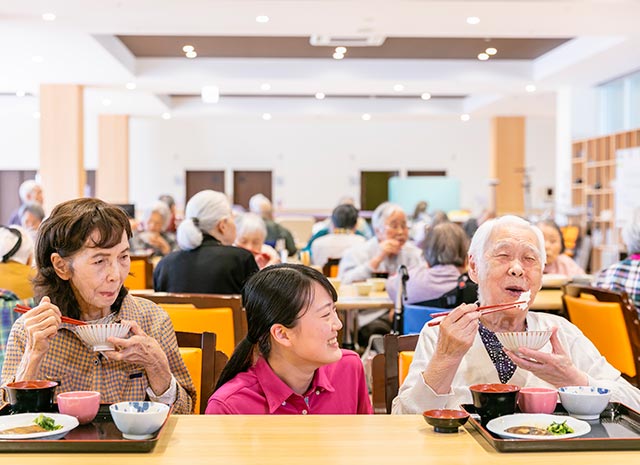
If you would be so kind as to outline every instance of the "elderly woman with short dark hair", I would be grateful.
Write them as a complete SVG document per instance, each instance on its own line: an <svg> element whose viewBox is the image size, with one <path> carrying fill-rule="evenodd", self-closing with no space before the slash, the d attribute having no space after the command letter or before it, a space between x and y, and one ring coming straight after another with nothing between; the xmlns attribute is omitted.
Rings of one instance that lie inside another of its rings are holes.
<svg viewBox="0 0 640 465"><path fill-rule="evenodd" d="M449 313L438 326L425 326L421 331L409 373L393 403L392 413L417 413L436 408L458 408L460 404L471 403L470 385L484 383L508 383L523 387L597 386L612 389L612 401L621 402L635 409L640 408L640 391L628 383L617 369L611 366L579 329L562 317L540 312L531 312L518 306L488 314L480 313L476 304L462 304ZM513 216L505 216L482 224L473 237L469 251L469 275L478 285L479 300L482 306L515 302L521 299L523 293L530 292L529 305L541 287L542 272L546 259L543 236L540 230L523 219ZM551 339L539 351L521 347L518 354L504 348L497 339L495 332L552 330Z"/></svg>

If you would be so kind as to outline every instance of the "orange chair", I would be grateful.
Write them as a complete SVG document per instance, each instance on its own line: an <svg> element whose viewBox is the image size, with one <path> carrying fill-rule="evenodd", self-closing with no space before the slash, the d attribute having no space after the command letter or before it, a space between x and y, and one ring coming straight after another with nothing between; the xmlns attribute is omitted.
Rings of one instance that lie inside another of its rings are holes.
<svg viewBox="0 0 640 465"><path fill-rule="evenodd" d="M201 334L177 331L176 336L181 354L195 386L197 394L196 404L194 410L195 413L204 413L209 398L212 394L220 374L228 359L225 354L220 351L216 351L216 335L212 333L206 332Z"/></svg>
<svg viewBox="0 0 640 465"><path fill-rule="evenodd" d="M575 255L575 250L576 244L579 238L580 230L579 226L571 225L560 227L563 238L565 246L565 253L572 257Z"/></svg>
<svg viewBox="0 0 640 465"><path fill-rule="evenodd" d="M198 333L210 332L216 334L218 348L230 357L235 346L234 339L234 333L232 312L231 308L197 308L191 304L174 304L160 303L159 305L170 315L175 331Z"/></svg>
<svg viewBox="0 0 640 465"><path fill-rule="evenodd" d="M333 278L338 276L339 265L341 258L329 258L325 264L322 269L324 276Z"/></svg>
<svg viewBox="0 0 640 465"><path fill-rule="evenodd" d="M418 341L419 335L417 334L398 336L393 334L388 334L384 336L384 354L377 354L372 361L372 402L375 413L391 413L391 407L393 399L397 396L399 387L407 376L414 355L414 351Z"/></svg>
<svg viewBox="0 0 640 465"><path fill-rule="evenodd" d="M640 324L637 311L625 292L618 292L573 284L569 284L564 287L563 301L565 309L572 323L576 325L591 341L605 358L629 380L638 386L640 382Z"/></svg>
<svg viewBox="0 0 640 465"><path fill-rule="evenodd" d="M131 263L129 275L125 280L124 285L128 290L140 290L153 288L152 278L153 268L148 256L131 256Z"/></svg>

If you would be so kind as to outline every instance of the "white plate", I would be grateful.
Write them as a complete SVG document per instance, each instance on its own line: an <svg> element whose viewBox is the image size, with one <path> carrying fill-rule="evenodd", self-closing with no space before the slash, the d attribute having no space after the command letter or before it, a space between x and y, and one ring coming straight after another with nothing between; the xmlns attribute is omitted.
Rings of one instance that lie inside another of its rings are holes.
<svg viewBox="0 0 640 465"><path fill-rule="evenodd" d="M7 440L30 439L60 439L79 424L78 420L72 416L62 414L44 413L46 416L54 419L56 425L62 425L62 428L57 430L26 434L0 434L0 440ZM0 431L15 427L28 426L34 424L33 420L39 416L39 413L25 413L0 417Z"/></svg>
<svg viewBox="0 0 640 465"><path fill-rule="evenodd" d="M581 436L590 432L591 428L587 422L573 418L568 416L544 414L513 414L499 417L488 422L487 429L503 438L509 438L535 440L547 440L566 439ZM504 431L508 428L516 426L528 426L537 427L545 429L554 421L558 423L566 422L574 431L574 433L559 435L548 435L541 436L510 433Z"/></svg>

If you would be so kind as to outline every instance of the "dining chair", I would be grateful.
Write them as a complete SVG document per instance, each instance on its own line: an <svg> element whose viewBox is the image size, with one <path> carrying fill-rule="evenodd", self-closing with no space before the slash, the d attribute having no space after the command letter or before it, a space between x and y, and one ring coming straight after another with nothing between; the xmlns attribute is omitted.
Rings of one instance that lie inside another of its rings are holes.
<svg viewBox="0 0 640 465"><path fill-rule="evenodd" d="M235 347L234 338L233 321L231 308L197 308L190 303L178 304L159 303L158 305L164 309L171 319L175 330L179 331L197 333L211 332L216 334L217 347L230 357Z"/></svg>
<svg viewBox="0 0 640 465"><path fill-rule="evenodd" d="M232 334L233 344L232 348L246 336L247 332L247 324L245 312L243 307L241 295L234 294L230 295L220 294L186 293L170 293L166 292L140 293L133 291L130 294L150 300L158 304L190 304L199 309L231 308L233 324L233 330ZM222 333L215 332L218 335L219 347L222 345L221 341Z"/></svg>
<svg viewBox="0 0 640 465"><path fill-rule="evenodd" d="M129 274L125 280L124 285L128 290L136 290L151 289L153 286L152 282L153 268L152 263L148 255L131 255L130 270Z"/></svg>
<svg viewBox="0 0 640 465"><path fill-rule="evenodd" d="M410 365L413 359L414 351L418 341L419 334L406 335L386 334L384 337L384 354L377 354L372 361L372 401L375 413L391 413L392 400L397 396L399 387L407 376Z"/></svg>
<svg viewBox="0 0 640 465"><path fill-rule="evenodd" d="M333 278L338 276L339 265L341 258L328 258L327 262L323 265L322 270L323 275L327 277L331 277Z"/></svg>
<svg viewBox="0 0 640 465"><path fill-rule="evenodd" d="M222 370L228 360L227 356L222 352L216 350L216 334L207 332L201 334L188 332L176 331L176 337L181 354L196 388L197 396L196 403L194 411L201 414L205 412L207 402L213 391Z"/></svg>
<svg viewBox="0 0 640 465"><path fill-rule="evenodd" d="M637 310L629 298L626 292L619 292L575 284L566 284L563 289L563 304L571 322L577 326L611 364L622 373L624 377L637 386L640 386L640 323Z"/></svg>
<svg viewBox="0 0 640 465"><path fill-rule="evenodd" d="M418 305L405 304L403 308L402 317L402 334L419 334L426 323L432 319L432 314L442 312L444 308L440 307L429 307Z"/></svg>

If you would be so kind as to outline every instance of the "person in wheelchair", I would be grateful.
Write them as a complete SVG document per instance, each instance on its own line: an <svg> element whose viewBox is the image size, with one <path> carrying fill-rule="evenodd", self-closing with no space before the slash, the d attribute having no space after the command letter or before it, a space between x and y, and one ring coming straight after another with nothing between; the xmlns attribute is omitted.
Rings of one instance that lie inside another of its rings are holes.
<svg viewBox="0 0 640 465"><path fill-rule="evenodd" d="M470 280L466 272L467 266L467 255L469 240L463 229L455 223L447 222L437 225L428 232L424 242L424 255L427 263L408 269L409 279L406 284L406 304L419 305L429 307L453 308L463 303L474 303L477 299L477 285ZM399 289L399 279L388 279L387 288L389 296L395 303Z"/></svg>

